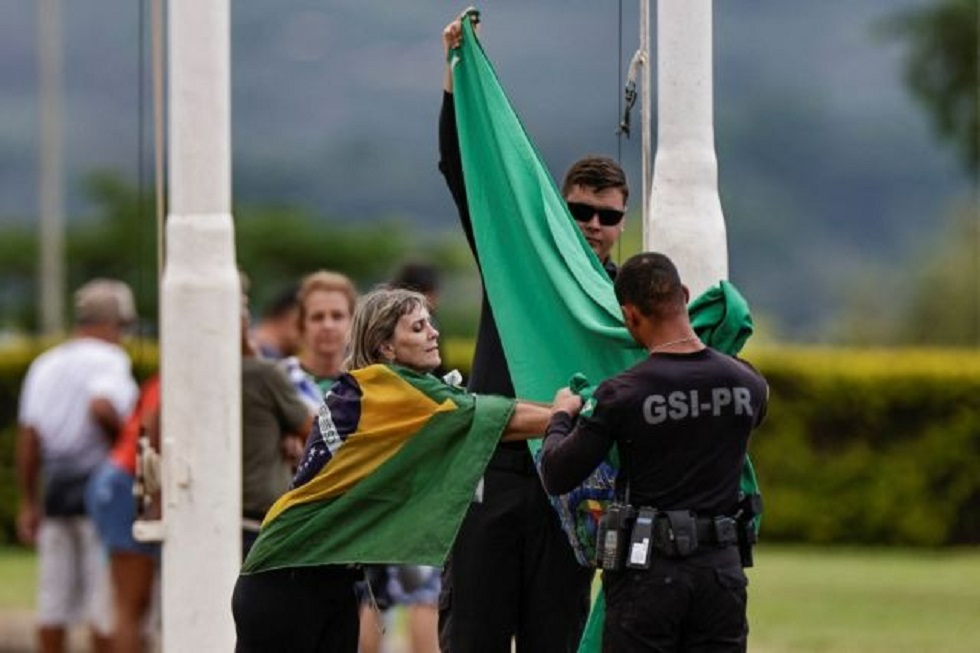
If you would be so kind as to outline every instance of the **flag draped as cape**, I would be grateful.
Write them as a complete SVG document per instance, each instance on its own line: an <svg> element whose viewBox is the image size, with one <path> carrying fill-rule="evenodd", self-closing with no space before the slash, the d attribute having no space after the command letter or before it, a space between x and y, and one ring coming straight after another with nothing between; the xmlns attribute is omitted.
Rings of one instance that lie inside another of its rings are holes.
<svg viewBox="0 0 980 653"><path fill-rule="evenodd" d="M485 468L515 407L514 399L474 395L431 376L397 366L373 365L342 376L326 394L293 489L281 497L268 511L258 538L245 561L242 573L253 573L277 568L352 563L418 564L442 566Z"/></svg>
<svg viewBox="0 0 980 653"><path fill-rule="evenodd" d="M565 202L499 83L469 20L463 20L464 37L460 47L451 51L455 111L469 208L484 282L517 396L546 402L578 372L594 383L618 374L648 354L629 337L609 277L569 215ZM731 354L737 353L753 329L747 305L732 285L724 280L690 304L693 325L706 344ZM579 651L596 651L602 612L601 594ZM577 529L563 518L563 526L578 554L595 543L578 542L589 529ZM747 458L742 479L743 491L758 489L751 465ZM571 514L586 519L596 511L571 508ZM540 448L540 441L528 441L533 454Z"/></svg>

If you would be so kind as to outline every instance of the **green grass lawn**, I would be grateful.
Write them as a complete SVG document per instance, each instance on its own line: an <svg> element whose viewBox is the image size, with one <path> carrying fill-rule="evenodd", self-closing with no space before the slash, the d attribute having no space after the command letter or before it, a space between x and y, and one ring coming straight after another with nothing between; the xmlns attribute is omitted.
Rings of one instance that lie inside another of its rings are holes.
<svg viewBox="0 0 980 653"><path fill-rule="evenodd" d="M756 550L756 566L749 570L750 651L754 653L964 653L980 650L980 548L934 551L902 549L857 549L837 547L763 546ZM0 548L0 609L31 609L34 598L34 554L22 549Z"/></svg>
<svg viewBox="0 0 980 653"><path fill-rule="evenodd" d="M928 652L954 653L980 650L980 549L932 551L901 549L854 549L835 547L759 547L754 568L749 570L750 650L762 653L855 652L865 653Z"/></svg>
<svg viewBox="0 0 980 653"><path fill-rule="evenodd" d="M22 548L2 547L0 553L0 610L33 608L35 602L35 556L32 550Z"/></svg>

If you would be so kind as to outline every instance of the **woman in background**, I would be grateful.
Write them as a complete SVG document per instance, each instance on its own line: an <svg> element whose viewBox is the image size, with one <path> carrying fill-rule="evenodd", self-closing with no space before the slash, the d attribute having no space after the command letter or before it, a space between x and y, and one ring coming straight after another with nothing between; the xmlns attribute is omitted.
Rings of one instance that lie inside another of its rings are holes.
<svg viewBox="0 0 980 653"><path fill-rule="evenodd" d="M137 653L149 649L146 640L149 629L150 617L160 552L160 544L135 541L131 532L136 515L134 493L138 443L141 434L146 435L155 446L159 443L160 377L156 373L144 382L135 408L124 424L108 458L95 472L86 489L86 508L94 523L109 557L114 619L111 635L112 651L119 653Z"/></svg>

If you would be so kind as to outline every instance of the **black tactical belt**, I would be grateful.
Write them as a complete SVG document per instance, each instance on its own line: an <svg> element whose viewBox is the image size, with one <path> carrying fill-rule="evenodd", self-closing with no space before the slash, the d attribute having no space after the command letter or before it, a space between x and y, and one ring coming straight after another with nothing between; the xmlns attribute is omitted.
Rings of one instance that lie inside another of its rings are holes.
<svg viewBox="0 0 980 653"><path fill-rule="evenodd" d="M735 544L737 540L736 522L734 518L726 516L721 516L717 517L696 517L696 523L698 540L701 545L712 545L722 547Z"/></svg>
<svg viewBox="0 0 980 653"><path fill-rule="evenodd" d="M675 511L658 511L654 513L650 537L652 550L663 556L674 558L684 558L707 550L736 545L738 540L736 519L728 516L702 517L690 511L677 510ZM642 514L648 510L641 508L637 514Z"/></svg>

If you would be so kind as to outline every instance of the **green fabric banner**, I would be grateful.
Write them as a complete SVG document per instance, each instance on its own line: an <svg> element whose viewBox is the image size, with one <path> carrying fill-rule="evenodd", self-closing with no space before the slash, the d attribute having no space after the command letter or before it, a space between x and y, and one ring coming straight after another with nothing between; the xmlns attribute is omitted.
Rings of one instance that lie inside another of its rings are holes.
<svg viewBox="0 0 980 653"><path fill-rule="evenodd" d="M573 222L561 194L507 98L468 20L463 21L464 36L461 46L449 53L453 74L455 110L468 200L485 287L491 304L517 396L546 402L578 372L595 384L626 369L647 355L629 336L607 274ZM753 330L747 304L731 284L722 281L691 303L692 324L705 343L729 354L737 353ZM600 592L579 649L583 652L601 651L601 629L604 612L603 598ZM758 491L750 460L746 459L742 480L743 491ZM540 449L540 441L529 441L533 453Z"/></svg>
<svg viewBox="0 0 980 653"><path fill-rule="evenodd" d="M611 280L571 219L562 197L508 101L468 21L463 21L466 32L461 47L450 53L453 70L455 107L467 195L485 286L493 309L517 397L547 402L578 371L593 381L607 378L629 367L644 354L625 330ZM540 447L540 441L531 441L532 451Z"/></svg>

